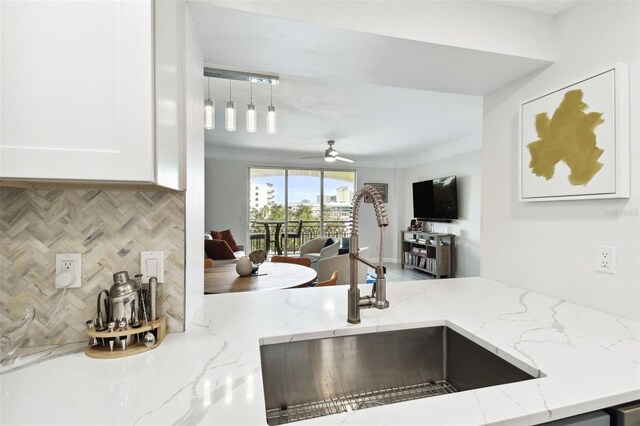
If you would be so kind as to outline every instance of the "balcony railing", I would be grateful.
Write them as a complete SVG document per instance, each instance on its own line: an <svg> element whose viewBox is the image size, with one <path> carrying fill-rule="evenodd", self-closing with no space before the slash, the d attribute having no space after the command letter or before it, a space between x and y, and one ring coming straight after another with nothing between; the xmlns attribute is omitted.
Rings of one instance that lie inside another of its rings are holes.
<svg viewBox="0 0 640 426"><path fill-rule="evenodd" d="M348 237L350 233L351 220L324 220L324 232L321 234L320 225L320 220L317 221L303 221L300 236L299 238L289 238L287 246L289 254L294 254L299 252L300 246L315 238L322 237L330 237L336 241L340 241L344 237ZM275 254L275 235L270 235L271 241L268 251L266 246L266 242L264 238L250 240L250 251L261 249L267 250L270 254ZM251 234L265 234L264 224L250 223L250 230ZM296 233L298 226L298 220L291 220L288 225L288 233ZM281 247L284 252L283 230L277 237L281 239ZM271 232L275 232L275 226L272 225ZM283 223L282 228L285 228Z"/></svg>

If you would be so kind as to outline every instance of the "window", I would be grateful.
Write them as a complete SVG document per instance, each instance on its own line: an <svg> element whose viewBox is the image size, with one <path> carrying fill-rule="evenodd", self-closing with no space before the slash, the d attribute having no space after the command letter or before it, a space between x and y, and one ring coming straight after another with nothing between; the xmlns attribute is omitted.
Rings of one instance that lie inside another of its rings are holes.
<svg viewBox="0 0 640 426"><path fill-rule="evenodd" d="M255 202L250 204L250 234L268 234L268 238L251 240L251 250L260 248L267 249L271 253L297 253L301 245L315 237L326 236L336 239L348 236L351 214L351 204L356 182L356 171L350 170L294 169L280 168L250 168L250 186L256 193Z"/></svg>

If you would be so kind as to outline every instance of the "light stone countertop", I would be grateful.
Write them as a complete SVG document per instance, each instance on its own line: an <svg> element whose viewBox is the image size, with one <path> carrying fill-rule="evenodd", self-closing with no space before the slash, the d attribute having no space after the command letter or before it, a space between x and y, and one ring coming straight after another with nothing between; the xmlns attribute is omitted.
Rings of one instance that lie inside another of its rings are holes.
<svg viewBox="0 0 640 426"><path fill-rule="evenodd" d="M522 289L480 278L454 279L388 283L389 310L362 310L362 323L354 326L346 323L347 287L296 289L206 296L187 332L168 335L160 347L144 354L113 360L91 359L80 353L58 356L26 355L0 374L1 406L0 425L26 424L138 424L266 424L259 351L260 339L269 342L297 339L433 325L448 325L519 365L541 370L542 378L322 417L296 424L405 424L464 425L503 422L507 424L535 424L594 410L640 398L640 323L617 317ZM362 286L362 294L370 293L370 286Z"/></svg>

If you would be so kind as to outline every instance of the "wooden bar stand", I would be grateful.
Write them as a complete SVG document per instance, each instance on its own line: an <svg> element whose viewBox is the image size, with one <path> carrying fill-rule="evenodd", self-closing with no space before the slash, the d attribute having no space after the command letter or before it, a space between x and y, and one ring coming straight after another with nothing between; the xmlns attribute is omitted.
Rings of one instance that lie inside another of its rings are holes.
<svg viewBox="0 0 640 426"><path fill-rule="evenodd" d="M89 337L94 338L108 342L108 339L115 339L113 351L111 351L109 345L104 345L90 346L85 350L85 354L91 358L104 359L112 359L130 356L138 354L154 349L159 346L165 337L166 329L166 318L162 316L146 325L136 328L130 327L123 331L115 330L111 332L107 331L97 331L93 330L87 331ZM155 345L149 347L145 346L142 338L150 330L156 337ZM141 334L139 341L127 344L125 350L122 350L120 340L126 337L130 342L135 334Z"/></svg>

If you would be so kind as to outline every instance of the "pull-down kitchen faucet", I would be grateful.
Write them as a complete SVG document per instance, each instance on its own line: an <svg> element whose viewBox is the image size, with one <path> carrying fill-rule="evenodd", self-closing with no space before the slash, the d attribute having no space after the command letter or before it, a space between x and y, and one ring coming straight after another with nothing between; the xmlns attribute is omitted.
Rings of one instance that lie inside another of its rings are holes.
<svg viewBox="0 0 640 426"><path fill-rule="evenodd" d="M388 224L388 220L381 196L373 186L365 185L355 193L353 198L352 225L349 246L350 268L350 287L348 291L348 322L354 324L360 323L360 309L374 307L380 309L385 309L389 307L389 303L386 299L386 278L383 263L384 229ZM378 266L362 258L358 254L358 216L359 206L365 195L371 198L375 212L378 225L380 229L379 257ZM357 281L357 262L359 261L375 269L377 277L373 287L371 296L360 297L360 292Z"/></svg>

